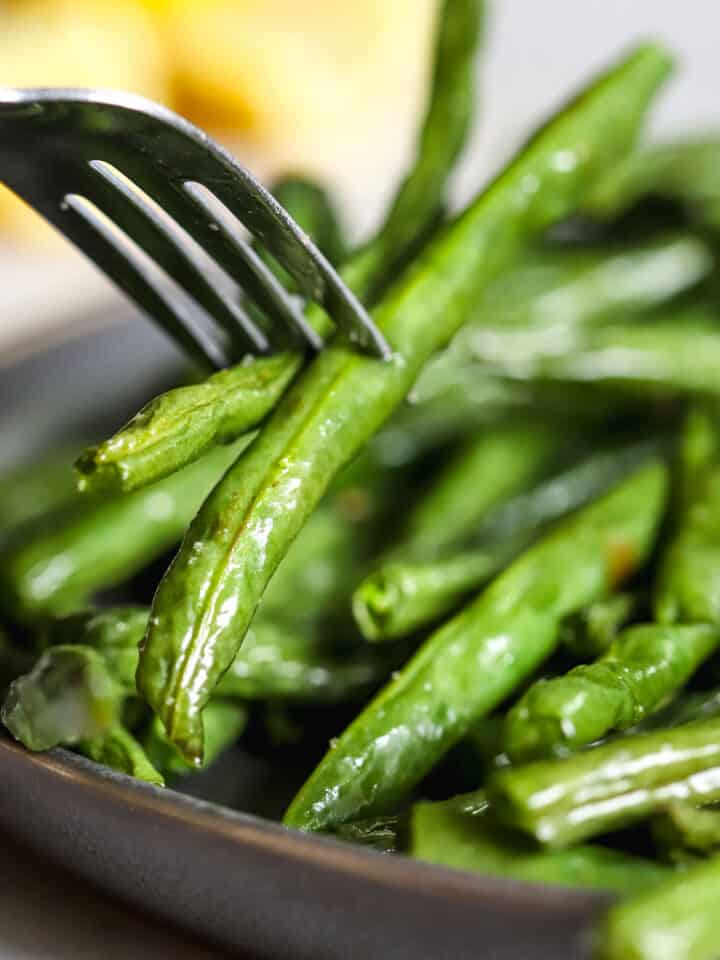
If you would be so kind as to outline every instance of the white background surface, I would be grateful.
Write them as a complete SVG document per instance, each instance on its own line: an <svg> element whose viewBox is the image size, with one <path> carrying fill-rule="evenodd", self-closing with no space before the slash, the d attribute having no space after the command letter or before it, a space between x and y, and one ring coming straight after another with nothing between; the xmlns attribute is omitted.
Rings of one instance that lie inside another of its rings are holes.
<svg viewBox="0 0 720 960"><path fill-rule="evenodd" d="M478 131L459 178L458 191L465 196L487 177L547 111L563 100L583 78L638 37L654 36L666 42L682 60L676 77L653 117L652 130L655 135L694 129L720 129L719 68L717 49L720 8L715 0L531 0L496 0L488 55L482 69L483 89ZM36 859L17 865L18 850L2 838L3 864L0 880L0 960L103 957L109 960L143 957L203 960L216 955L92 894L82 885L74 885ZM79 303L103 303L110 293L77 258L40 282L34 265L0 262L0 362L4 344L18 341L18 329L41 328L59 314L48 310L49 303L62 304L62 320L80 312ZM366 226L377 213L379 203L369 204L370 186L354 176L345 194L358 224ZM388 174L399 168L403 158L399 158Z"/></svg>

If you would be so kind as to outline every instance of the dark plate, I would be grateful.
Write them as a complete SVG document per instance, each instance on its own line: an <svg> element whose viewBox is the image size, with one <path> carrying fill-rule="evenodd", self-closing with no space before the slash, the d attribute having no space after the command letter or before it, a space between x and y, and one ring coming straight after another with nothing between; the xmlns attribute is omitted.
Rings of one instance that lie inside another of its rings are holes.
<svg viewBox="0 0 720 960"><path fill-rule="evenodd" d="M0 738L0 823L32 845L112 893L219 942L263 958L317 960L388 957L397 960L578 960L589 955L588 929L607 901L598 895L563 889L525 885L421 864L402 857L391 857L286 829L270 821L227 809L216 800L247 806L242 797L262 797L267 808L282 791L283 773L238 750L217 769L188 782L188 795L147 786L61 750L32 755L7 739ZM180 359L145 323L124 323L44 352L0 373L0 467L70 432L95 432L118 423L150 395L151 385L171 376Z"/></svg>

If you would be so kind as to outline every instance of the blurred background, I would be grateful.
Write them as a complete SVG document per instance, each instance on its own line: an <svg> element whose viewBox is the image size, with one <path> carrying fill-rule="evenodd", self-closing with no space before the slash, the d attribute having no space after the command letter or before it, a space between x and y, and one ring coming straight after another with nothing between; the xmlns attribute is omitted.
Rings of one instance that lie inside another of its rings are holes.
<svg viewBox="0 0 720 960"><path fill-rule="evenodd" d="M410 151L417 117L422 105L436 0L148 0L0 0L0 86L97 86L131 90L163 102L210 131L230 147L247 167L270 183L276 174L301 171L318 177L332 188L353 236L362 237L376 221ZM720 123L714 25L720 24L720 11L707 0L543 0L498 0L492 5L486 45L478 64L483 79L476 134L457 181L458 200L473 192L539 120L593 71L634 39L649 35L660 37L678 53L683 65L654 118L653 133L704 129ZM0 186L0 366L38 344L108 320L119 302L110 285L23 205Z"/></svg>

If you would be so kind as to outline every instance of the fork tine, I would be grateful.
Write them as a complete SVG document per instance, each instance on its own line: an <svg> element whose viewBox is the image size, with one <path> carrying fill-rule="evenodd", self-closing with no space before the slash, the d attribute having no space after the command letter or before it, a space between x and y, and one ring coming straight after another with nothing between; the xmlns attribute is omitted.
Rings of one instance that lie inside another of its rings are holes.
<svg viewBox="0 0 720 960"><path fill-rule="evenodd" d="M234 291L230 290L225 294L207 279L207 267L201 254L180 233L172 228L144 197L137 193L109 167L101 162L92 160L85 195L161 266L166 272L188 295L197 300L230 336L233 343L240 339L240 353L250 350L265 352L268 348L268 340L264 333L232 298Z"/></svg>
<svg viewBox="0 0 720 960"><path fill-rule="evenodd" d="M203 320L191 300L184 304L148 269L147 261L128 244L124 244L121 237L76 195L67 195L55 224L131 298L162 325L185 350L205 367L220 369L227 364L224 347L203 331Z"/></svg>

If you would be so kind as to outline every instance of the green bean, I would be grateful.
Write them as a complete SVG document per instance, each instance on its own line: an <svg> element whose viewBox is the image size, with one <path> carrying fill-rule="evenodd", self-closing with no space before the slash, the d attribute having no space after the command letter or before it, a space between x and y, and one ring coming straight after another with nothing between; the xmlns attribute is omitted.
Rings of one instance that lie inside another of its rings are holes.
<svg viewBox="0 0 720 960"><path fill-rule="evenodd" d="M521 494L490 511L475 533L479 546L423 563L392 560L367 576L356 589L353 596L353 614L362 634L371 641L400 637L429 624L454 609L469 592L480 588L491 575L497 572L548 523L583 505L606 490L623 475L658 449L654 443L627 444L612 450L593 454L560 471L525 494ZM567 629L563 628L563 643L567 642ZM458 490L457 496L472 499ZM598 603L611 603L610 597Z"/></svg>
<svg viewBox="0 0 720 960"><path fill-rule="evenodd" d="M39 460L26 464L0 475L0 546L4 546L15 538L19 531L25 532L28 525L65 506L74 499L71 471L73 451L69 449L59 448Z"/></svg>
<svg viewBox="0 0 720 960"><path fill-rule="evenodd" d="M218 680L234 658L269 578L339 468L348 462L404 398L426 360L449 340L468 314L477 290L512 257L525 238L570 213L598 170L624 152L632 142L651 97L670 69L667 55L655 46L642 46L614 68L539 133L532 142L463 215L442 232L384 300L374 317L396 352L392 361L383 363L357 353L338 340L327 348L288 392L250 451L238 460L203 506L158 590L138 672L138 688L163 720L171 740L191 759L203 755L200 714Z"/></svg>
<svg viewBox="0 0 720 960"><path fill-rule="evenodd" d="M77 750L96 762L159 787L165 786L163 777L153 765L140 744L122 725L116 724L106 733L93 739L81 740L77 745Z"/></svg>
<svg viewBox="0 0 720 960"><path fill-rule="evenodd" d="M702 805L720 800L720 718L692 722L682 726L624 737L562 759L536 762L495 772L489 780L488 793L496 813L505 822L530 834L545 846L554 847L567 846L591 836L618 829L663 809L672 800L680 798Z"/></svg>
<svg viewBox="0 0 720 960"><path fill-rule="evenodd" d="M636 732L642 732L682 725L696 720L707 719L720 716L720 689L707 690L686 694L673 701L664 708L655 713L648 716L635 728Z"/></svg>
<svg viewBox="0 0 720 960"><path fill-rule="evenodd" d="M716 960L718 953L718 916L717 905L720 894L720 858L714 858L709 861L682 872L659 887L613 907L602 926L596 955L599 960Z"/></svg>
<svg viewBox="0 0 720 960"><path fill-rule="evenodd" d="M622 628L636 611L639 605L638 594L627 592L622 592L593 603L568 619L562 627L560 644L563 650L578 660L585 661L606 653Z"/></svg>
<svg viewBox="0 0 720 960"><path fill-rule="evenodd" d="M300 367L300 358L284 352L222 370L200 383L175 388L152 399L129 422L110 438L86 449L75 463L78 490L82 493L100 493L129 492L148 485L168 476L196 460L215 445L228 443L252 430L275 405Z"/></svg>
<svg viewBox="0 0 720 960"><path fill-rule="evenodd" d="M623 162L609 169L588 197L586 206L589 211L604 218L613 217L644 197L651 196L664 196L680 202L685 207L690 219L715 231L720 224L720 139L707 137L656 144L628 155Z"/></svg>
<svg viewBox="0 0 720 960"><path fill-rule="evenodd" d="M20 544L7 550L0 558L0 605L13 617L24 620L62 614L87 605L87 599L95 591L119 584L176 543L206 495L236 455L237 447L215 450L185 470L133 495L85 503L80 497L77 509L51 529L41 529Z"/></svg>
<svg viewBox="0 0 720 960"><path fill-rule="evenodd" d="M335 702L359 700L385 679L406 653L405 648L384 655L362 649L343 651L312 637L307 629L301 633L287 626L258 620L251 627L244 644L217 686L217 694L248 699L289 700L303 702Z"/></svg>
<svg viewBox="0 0 720 960"><path fill-rule="evenodd" d="M102 655L111 674L128 696L136 694L135 675L138 659L138 648L147 626L148 614L147 608L136 606L115 606L110 608L85 610L66 617L53 619L44 623L40 632L41 645L47 647L78 644L92 648Z"/></svg>
<svg viewBox="0 0 720 960"><path fill-rule="evenodd" d="M220 699L214 699L206 707L203 713L203 724L206 746L204 766L208 767L227 749L240 738L247 725L249 715L246 705L239 702ZM143 741L144 750L156 768L167 775L184 776L197 771L197 767L188 763L169 742L166 737L159 718L154 717Z"/></svg>
<svg viewBox="0 0 720 960"><path fill-rule="evenodd" d="M352 607L355 620L364 637L371 641L389 640L408 635L421 627L436 621L459 604L463 597L480 586L503 567L511 555L511 550L497 548L493 551L478 549L461 552L444 559L424 563L390 562L364 579L353 595Z"/></svg>
<svg viewBox="0 0 720 960"><path fill-rule="evenodd" d="M39 659L31 671L13 681L5 698L0 715L4 724L16 739L32 751L46 750L59 744L69 745L103 736L116 724L125 693L110 672L101 654L89 647L77 645L63 645L48 649Z"/></svg>
<svg viewBox="0 0 720 960"><path fill-rule="evenodd" d="M328 193L319 185L302 176L286 176L275 182L271 190L275 197L293 217L298 224L334 265L344 261L346 254L346 246L337 212Z"/></svg>
<svg viewBox="0 0 720 960"><path fill-rule="evenodd" d="M439 553L467 541L479 523L493 506L502 500L522 491L536 481L562 447L564 438L558 431L539 423L513 423L486 429L479 437L471 439L441 473L429 491L410 514L402 544L392 552L393 559L424 560L433 558Z"/></svg>
<svg viewBox="0 0 720 960"><path fill-rule="evenodd" d="M694 309L687 317L678 312L675 324L662 322L627 325L614 324L585 330L565 339L561 349L544 334L497 337L482 339L478 334L473 341L473 347L479 360L478 372L487 370L513 378L572 383L594 383L644 392L717 395L720 391L720 336L717 331L717 319L712 310Z"/></svg>
<svg viewBox="0 0 720 960"><path fill-rule="evenodd" d="M619 635L606 653L592 664L578 666L565 675L536 682L511 709L506 718L504 745L506 752L515 763L572 750L602 738L613 731L627 729L668 701L688 680L697 669L720 645L720 628L695 624L690 626L649 624L632 627Z"/></svg>
<svg viewBox="0 0 720 960"><path fill-rule="evenodd" d="M359 251L354 264L354 277L365 279L363 284L374 299L389 276L404 264L419 239L425 237L444 207L448 171L453 168L465 144L473 119L476 103L474 94L477 50L484 32L485 0L444 0L438 15L431 94L417 144L415 165L400 186L380 231L367 246Z"/></svg>
<svg viewBox="0 0 720 960"><path fill-rule="evenodd" d="M652 823L652 832L655 845L671 860L682 863L690 860L716 854L720 845L720 813L717 808L702 809L683 801L677 801L670 804Z"/></svg>
<svg viewBox="0 0 720 960"><path fill-rule="evenodd" d="M720 508L720 420L717 410L696 408L691 411L686 426L683 450L684 470L683 497L678 528L662 558L655 591L655 614L662 622L708 622L720 624L720 523L718 519Z"/></svg>
<svg viewBox="0 0 720 960"><path fill-rule="evenodd" d="M304 356L296 351L286 351L273 357L263 358L216 374L203 384L175 389L153 400L121 432L83 454L77 464L80 488L85 491L102 489L129 490L150 483L191 461L216 444L231 440L256 427L269 414L303 365ZM480 38L482 0L445 0L439 26L437 58L429 109L413 170L401 189L378 238L347 261L341 271L344 280L361 300L373 305L373 287L393 273L396 263L405 259L417 241L416 230L424 230L436 216L453 163L466 136L473 96L472 57ZM329 320L319 309L309 313L310 320L324 337L329 333Z"/></svg>
<svg viewBox="0 0 720 960"><path fill-rule="evenodd" d="M641 892L665 879L670 872L668 868L648 860L598 846L587 845L564 850L541 851L528 839L495 823L488 816L468 813L453 800L439 803L423 803L413 806L410 831L410 853L413 857L440 865L522 880L526 882L608 890L625 895Z"/></svg>
<svg viewBox="0 0 720 960"><path fill-rule="evenodd" d="M637 472L609 494L558 526L556 530L524 553L485 589L477 599L439 629L345 731L292 802L284 821L289 825L312 831L332 828L336 823L393 810L450 748L462 738L481 717L489 713L546 659L554 648L562 618L602 595L637 568L650 548L662 510L666 480L665 470L657 463Z"/></svg>

